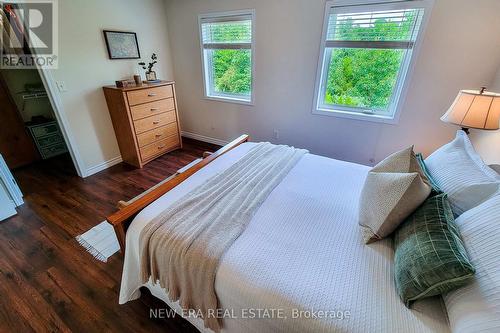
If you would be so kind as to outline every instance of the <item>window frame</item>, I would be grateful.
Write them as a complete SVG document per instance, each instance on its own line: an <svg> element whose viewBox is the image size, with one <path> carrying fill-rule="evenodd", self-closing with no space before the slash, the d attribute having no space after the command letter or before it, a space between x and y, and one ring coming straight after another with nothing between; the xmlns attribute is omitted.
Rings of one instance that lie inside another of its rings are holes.
<svg viewBox="0 0 500 333"><path fill-rule="evenodd" d="M316 115L322 115L375 122L393 124L398 124L402 107L405 101L411 79L413 75L415 64L417 60L426 29L435 0L330 0L326 2L324 16L319 57L317 68L314 91L313 107L312 113ZM395 7L392 9L415 8L422 8L424 11L419 29L412 49L406 52L400 70L399 68L398 76L389 107L390 115L377 113L365 113L360 111L361 108L356 108L347 106L333 105L330 107L325 107L323 102L326 89L326 82L328 79L328 70L332 52L334 48L327 48L327 37L330 13L336 7L340 7L339 12L349 12L348 7L353 7L356 6L356 10L377 10L382 6Z"/></svg>
<svg viewBox="0 0 500 333"><path fill-rule="evenodd" d="M255 103L255 9L246 9L244 10L239 10L219 12L215 12L203 13L198 15L199 39L200 45L201 61L203 85L203 91L204 99L215 101L233 103L253 106ZM206 19L222 19L237 16L242 16L247 15L251 17L252 26L251 31L252 37L250 50L251 52L251 88L250 99L246 99L246 95L228 94L213 94L212 92L213 86L212 85L211 64L212 57L206 57L204 53L213 51L213 49L204 49L203 38L202 21Z"/></svg>

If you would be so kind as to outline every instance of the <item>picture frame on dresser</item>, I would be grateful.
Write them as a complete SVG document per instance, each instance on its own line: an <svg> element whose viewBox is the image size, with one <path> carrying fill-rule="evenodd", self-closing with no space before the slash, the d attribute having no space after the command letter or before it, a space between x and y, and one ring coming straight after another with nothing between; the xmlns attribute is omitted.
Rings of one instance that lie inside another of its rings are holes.
<svg viewBox="0 0 500 333"><path fill-rule="evenodd" d="M175 81L160 81L159 83L128 87L105 86L103 89L123 161L138 168L169 152L182 148L182 141L175 90Z"/></svg>

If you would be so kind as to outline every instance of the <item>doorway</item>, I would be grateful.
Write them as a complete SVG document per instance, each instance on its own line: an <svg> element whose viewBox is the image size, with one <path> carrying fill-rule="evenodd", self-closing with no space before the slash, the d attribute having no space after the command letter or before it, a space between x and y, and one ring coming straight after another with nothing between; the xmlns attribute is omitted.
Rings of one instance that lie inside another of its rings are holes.
<svg viewBox="0 0 500 333"><path fill-rule="evenodd" d="M0 192L8 194L8 198L18 206L23 203L21 190L26 190L29 195L31 186L38 177L37 171L42 170L49 171L58 176L58 172L83 177L87 175L84 164L76 148L63 111L61 101L49 68L39 67L15 66L11 67L5 66L0 68ZM31 37L23 22L23 4L13 4L0 8L2 52L7 50L7 54L21 57L35 55L38 49L32 48ZM33 171L33 178L21 186L20 191L12 173ZM1 206L0 215L8 215L13 211L7 206Z"/></svg>
<svg viewBox="0 0 500 333"><path fill-rule="evenodd" d="M16 203L14 207L22 204L22 200L15 200L16 197L22 198L22 192L29 193L31 188L19 188L10 171L15 174L16 172L27 168L40 170L50 168L54 165L64 164L66 172L77 175L66 141L62 133L50 100L39 73L37 69L0 69L0 160L3 164L2 173L6 175L5 179L0 179L0 194L10 198L9 202L2 200L5 204L0 211L0 220L11 215L12 203Z"/></svg>
<svg viewBox="0 0 500 333"><path fill-rule="evenodd" d="M8 167L12 170L60 156L68 153L67 145L56 118L55 114L40 76L36 69L0 69L0 104L2 112L0 112L0 151Z"/></svg>

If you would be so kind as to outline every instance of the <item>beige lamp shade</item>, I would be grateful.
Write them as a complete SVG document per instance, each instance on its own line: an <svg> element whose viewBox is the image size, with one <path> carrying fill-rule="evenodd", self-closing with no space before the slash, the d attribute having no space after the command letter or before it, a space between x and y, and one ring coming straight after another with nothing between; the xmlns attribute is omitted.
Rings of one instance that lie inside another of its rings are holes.
<svg viewBox="0 0 500 333"><path fill-rule="evenodd" d="M495 130L499 129L500 115L500 94L485 92L483 88L481 91L464 90L460 91L454 102L450 108L441 118L442 121L458 125L464 128L471 128L489 130Z"/></svg>

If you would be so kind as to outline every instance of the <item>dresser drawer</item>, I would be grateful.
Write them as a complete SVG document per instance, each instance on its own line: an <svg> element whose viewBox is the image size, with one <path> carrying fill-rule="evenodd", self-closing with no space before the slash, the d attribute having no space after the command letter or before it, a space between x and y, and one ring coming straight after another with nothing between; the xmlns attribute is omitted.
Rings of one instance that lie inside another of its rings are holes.
<svg viewBox="0 0 500 333"><path fill-rule="evenodd" d="M43 148L52 145L62 143L64 143L63 137L60 133L56 133L54 134L36 138L36 143L40 146L38 147Z"/></svg>
<svg viewBox="0 0 500 333"><path fill-rule="evenodd" d="M129 91L127 94L129 105L136 105L154 101L173 97L173 91L171 85L166 85L168 86L163 86L151 88Z"/></svg>
<svg viewBox="0 0 500 333"><path fill-rule="evenodd" d="M131 108L132 119L135 120L141 119L147 117L168 111L174 110L175 106L173 98L166 99L133 106Z"/></svg>
<svg viewBox="0 0 500 333"><path fill-rule="evenodd" d="M45 136L51 134L60 133L59 129L56 123L54 122L49 122L47 123L38 125L34 125L28 126L30 129L34 137L40 137Z"/></svg>
<svg viewBox="0 0 500 333"><path fill-rule="evenodd" d="M174 135L167 138L148 145L144 147L140 148L140 152L141 156L143 162L147 161L153 158L158 155L160 155L171 149L176 147L180 145L179 139L177 135Z"/></svg>
<svg viewBox="0 0 500 333"><path fill-rule="evenodd" d="M137 138L139 147L143 147L156 141L161 140L173 135L178 135L177 123L173 122L165 126L160 127L146 132L138 135Z"/></svg>
<svg viewBox="0 0 500 333"><path fill-rule="evenodd" d="M176 121L175 111L170 111L163 113L135 121L134 120L135 133L140 134L153 129L163 126Z"/></svg>
<svg viewBox="0 0 500 333"><path fill-rule="evenodd" d="M40 153L43 159L47 159L51 157L59 155L67 152L67 149L65 143L63 142L64 143L60 143L46 147L40 148Z"/></svg>

